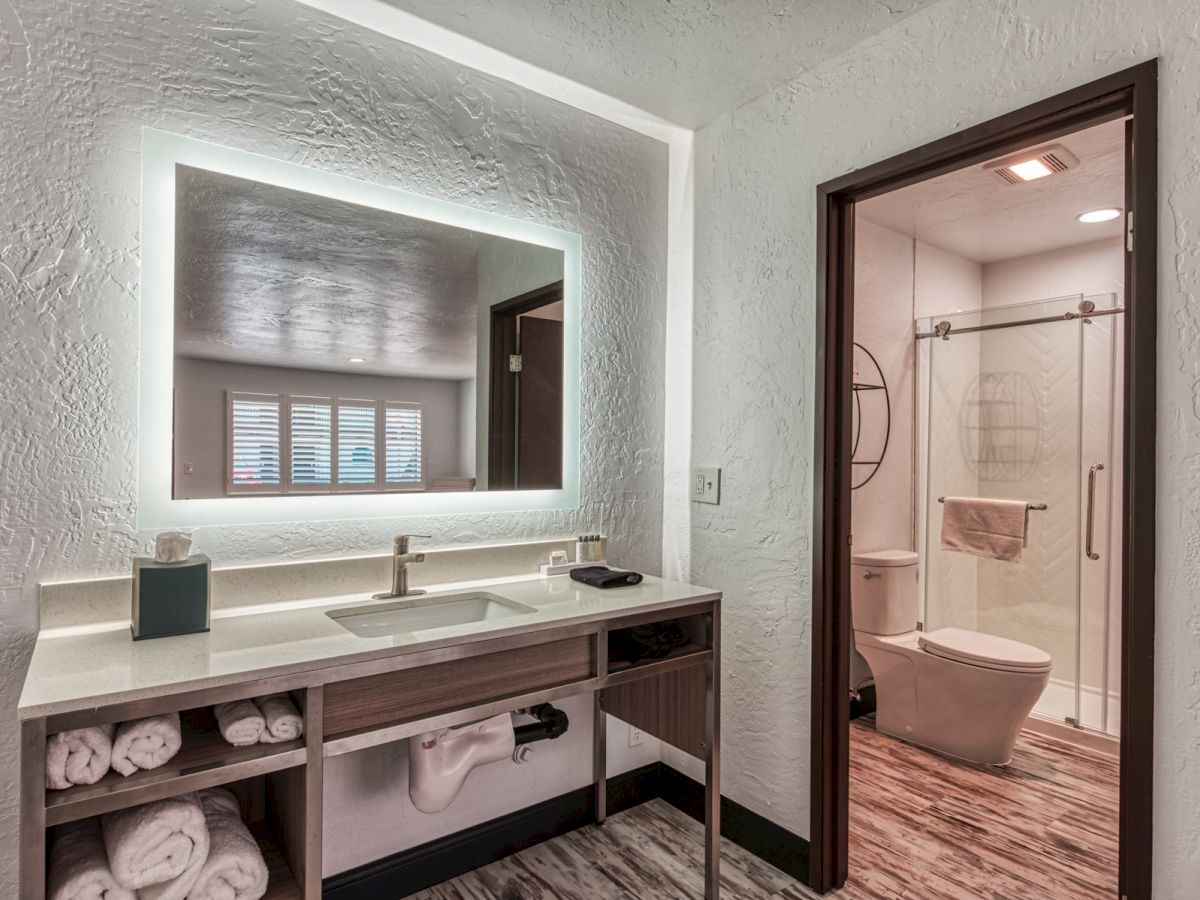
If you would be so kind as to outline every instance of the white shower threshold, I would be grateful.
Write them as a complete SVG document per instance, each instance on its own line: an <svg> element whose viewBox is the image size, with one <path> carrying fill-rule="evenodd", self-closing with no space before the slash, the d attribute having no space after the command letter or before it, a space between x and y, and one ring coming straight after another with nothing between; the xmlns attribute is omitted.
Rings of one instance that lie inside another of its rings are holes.
<svg viewBox="0 0 1200 900"><path fill-rule="evenodd" d="M1092 737L1097 739L1096 749L1107 750L1116 745L1119 733L1120 709L1120 693L1110 692L1107 698L1107 732L1101 728L1104 696L1100 688L1084 685L1079 692L1079 728L1067 723L1065 719L1076 717L1075 684L1066 680L1052 678L1035 707L1027 727L1039 733L1093 746Z"/></svg>

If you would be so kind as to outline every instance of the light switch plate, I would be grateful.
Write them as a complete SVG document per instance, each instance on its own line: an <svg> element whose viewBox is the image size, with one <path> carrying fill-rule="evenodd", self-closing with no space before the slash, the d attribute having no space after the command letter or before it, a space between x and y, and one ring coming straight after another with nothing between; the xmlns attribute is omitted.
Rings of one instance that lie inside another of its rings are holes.
<svg viewBox="0 0 1200 900"><path fill-rule="evenodd" d="M720 467L698 466L693 466L692 471L690 495L693 502L713 504L720 504L720 485L721 471Z"/></svg>

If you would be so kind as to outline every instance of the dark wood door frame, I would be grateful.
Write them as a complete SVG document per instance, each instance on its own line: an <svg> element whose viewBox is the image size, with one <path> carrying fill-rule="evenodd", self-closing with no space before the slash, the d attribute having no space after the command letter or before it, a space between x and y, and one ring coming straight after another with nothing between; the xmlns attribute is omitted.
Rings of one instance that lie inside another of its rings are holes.
<svg viewBox="0 0 1200 900"><path fill-rule="evenodd" d="M1134 213L1133 248L1126 254L1124 443L1119 893L1128 900L1151 898L1154 637L1157 264L1157 60L1151 60L818 186L817 323L817 379L815 424L811 762L810 885L823 893L843 884L848 867L849 667L852 639L849 588L850 562L850 447L853 317L854 203L1109 120L1132 114L1128 209Z"/></svg>
<svg viewBox="0 0 1200 900"><path fill-rule="evenodd" d="M508 374L504 361L517 352L517 320L520 315L562 300L564 296L564 282L560 280L493 305L490 315L489 404L488 418L489 426L488 451L489 489L512 489L515 458L515 444L511 439L515 432L516 402L514 381Z"/></svg>

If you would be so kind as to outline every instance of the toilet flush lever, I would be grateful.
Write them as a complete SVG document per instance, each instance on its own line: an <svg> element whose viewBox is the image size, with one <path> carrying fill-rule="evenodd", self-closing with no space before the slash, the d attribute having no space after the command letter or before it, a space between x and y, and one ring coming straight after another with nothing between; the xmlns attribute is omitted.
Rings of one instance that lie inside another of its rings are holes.
<svg viewBox="0 0 1200 900"><path fill-rule="evenodd" d="M872 578L877 577L877 574L869 570L864 572L863 577L868 580Z"/></svg>

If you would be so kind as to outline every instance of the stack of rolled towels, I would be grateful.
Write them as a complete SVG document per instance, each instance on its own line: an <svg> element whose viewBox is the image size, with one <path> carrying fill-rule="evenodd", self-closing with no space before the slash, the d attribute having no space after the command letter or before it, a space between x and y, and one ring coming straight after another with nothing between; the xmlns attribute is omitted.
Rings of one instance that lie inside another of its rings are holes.
<svg viewBox="0 0 1200 900"><path fill-rule="evenodd" d="M125 776L162 766L177 754L182 744L180 715L173 712L114 725L106 723L57 733L47 738L46 759L46 785L55 790L96 783L111 769ZM262 743L277 743L299 739L304 733L303 718L288 694L280 693L219 704L213 708L220 732L227 742L238 747Z"/></svg>
<svg viewBox="0 0 1200 900"><path fill-rule="evenodd" d="M300 739L304 732L304 720L287 693L278 693L257 698L239 700L216 705L213 710L220 732L227 742L235 746L247 746L259 743L278 743Z"/></svg>
<svg viewBox="0 0 1200 900"><path fill-rule="evenodd" d="M225 788L214 788L155 802L60 826L55 830L50 849L47 900L257 900L267 892L268 871L259 846L241 819L237 799Z"/></svg>
<svg viewBox="0 0 1200 900"><path fill-rule="evenodd" d="M97 783L111 768L127 777L137 771L157 768L173 758L179 750L182 742L179 714L173 712L114 725L108 724L86 727L54 734L47 739L46 760L46 783L48 788L58 790Z"/></svg>

